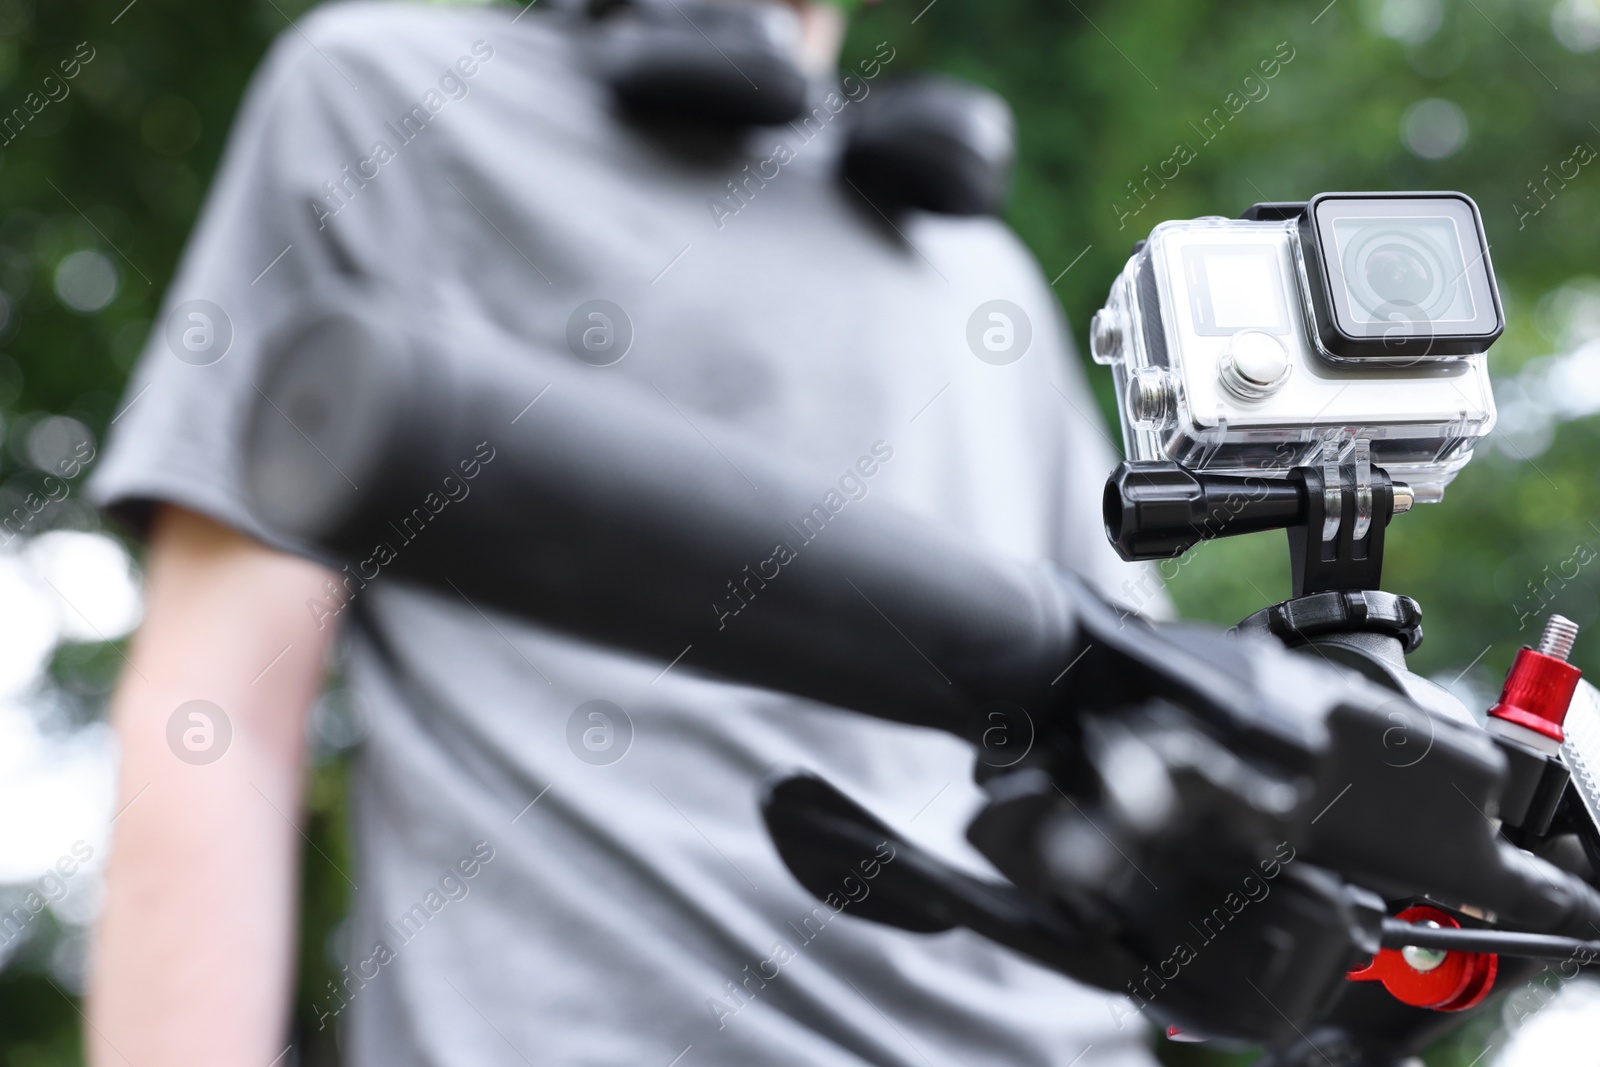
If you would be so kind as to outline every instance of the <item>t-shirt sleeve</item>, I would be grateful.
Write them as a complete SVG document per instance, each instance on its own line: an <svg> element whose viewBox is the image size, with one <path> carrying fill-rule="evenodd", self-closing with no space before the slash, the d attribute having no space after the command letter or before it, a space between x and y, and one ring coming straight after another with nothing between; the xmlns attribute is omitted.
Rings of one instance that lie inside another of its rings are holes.
<svg viewBox="0 0 1600 1067"><path fill-rule="evenodd" d="M361 73L360 56L343 55L314 18L279 39L251 81L233 128L217 176L108 433L108 445L88 483L89 500L142 531L153 503L172 503L197 511L277 547L294 549L259 526L245 505L239 452L244 423L253 403L261 354L276 332L291 327L295 310L330 285L359 281L396 251L381 224L385 191L378 181L360 190L345 172L361 159L360 134L371 135L371 108L350 78ZM370 203L329 218L330 183L340 183Z"/></svg>

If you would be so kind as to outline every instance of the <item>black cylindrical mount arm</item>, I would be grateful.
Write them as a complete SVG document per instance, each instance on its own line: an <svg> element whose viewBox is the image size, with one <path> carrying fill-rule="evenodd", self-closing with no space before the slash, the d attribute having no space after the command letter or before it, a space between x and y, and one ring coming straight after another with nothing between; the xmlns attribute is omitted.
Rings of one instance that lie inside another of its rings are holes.
<svg viewBox="0 0 1600 1067"><path fill-rule="evenodd" d="M1286 479L1254 475L1222 475L1197 473L1173 462L1120 463L1105 486L1103 512L1108 538L1126 560L1152 560L1179 556L1200 542L1216 537L1278 529L1303 521L1306 508L1304 487Z"/></svg>

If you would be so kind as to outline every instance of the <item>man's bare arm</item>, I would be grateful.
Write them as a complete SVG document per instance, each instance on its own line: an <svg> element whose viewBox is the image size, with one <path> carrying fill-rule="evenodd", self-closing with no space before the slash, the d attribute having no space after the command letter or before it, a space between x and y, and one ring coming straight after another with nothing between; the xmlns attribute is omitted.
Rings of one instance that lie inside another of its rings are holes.
<svg viewBox="0 0 1600 1067"><path fill-rule="evenodd" d="M332 626L320 631L305 601L321 596L328 574L313 564L286 556L192 512L164 507L152 527L147 576L147 611L113 701L111 716L123 753L105 908L94 933L86 1043L93 1067L267 1067L284 1049L293 955L305 717L320 685ZM204 707L185 710L175 747L169 744L169 721L181 704L207 700L224 714L232 734L220 759L201 762L222 746L224 725Z"/></svg>

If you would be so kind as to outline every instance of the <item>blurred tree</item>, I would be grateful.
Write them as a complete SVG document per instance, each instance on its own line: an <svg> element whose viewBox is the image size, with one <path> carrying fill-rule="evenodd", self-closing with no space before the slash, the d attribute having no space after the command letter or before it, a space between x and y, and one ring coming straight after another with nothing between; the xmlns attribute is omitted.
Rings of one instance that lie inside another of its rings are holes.
<svg viewBox="0 0 1600 1067"><path fill-rule="evenodd" d="M1552 608L1588 625L1600 617L1600 483L1600 265L1595 264L1600 100L1600 5L1588 0L1340 0L1274 4L1261 0L983 0L893 0L861 14L845 58L867 56L881 39L897 48L896 68L937 67L973 78L1005 92L1018 112L1022 150L1010 219L1034 250L1080 335L1135 240L1164 218L1236 214L1254 200L1299 199L1325 189L1452 188L1470 192L1482 207L1511 324L1491 359L1503 405L1503 431L1452 487L1446 506L1421 508L1391 529L1387 586L1420 599L1429 637L1414 666L1488 699L1516 649ZM212 4L188 0L92 0L79 4L0 0L0 120L24 107L28 118L0 134L0 502L35 483L30 437L46 414L68 414L102 436L193 220L247 77L272 39L309 5L299 0ZM317 1031L312 1005L333 975L328 948L345 905L343 886L319 851L343 866L342 767L335 759L312 776L299 1017L307 1061L332 1060L327 1033ZM1287 563L1281 534L1212 543L1167 568L1184 613L1228 624L1287 593ZM0 977L0 1058L13 1067L77 1064L76 1010L52 973L47 935L17 954ZM91 649L59 654L52 676L99 714L116 663ZM1429 1058L1466 1065L1482 1050L1487 1021ZM1579 665L1600 668L1600 641L1579 641ZM1203 1051L1166 1047L1174 1062L1218 1062ZM46 523L93 524L84 512L66 510ZM1183 158L1176 178L1159 177L1164 160ZM1091 369L1104 402L1110 377Z"/></svg>

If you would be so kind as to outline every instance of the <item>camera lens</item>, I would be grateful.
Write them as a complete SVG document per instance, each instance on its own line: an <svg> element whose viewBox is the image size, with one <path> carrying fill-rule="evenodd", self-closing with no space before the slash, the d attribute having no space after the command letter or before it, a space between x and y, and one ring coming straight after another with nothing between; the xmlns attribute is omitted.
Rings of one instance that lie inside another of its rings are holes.
<svg viewBox="0 0 1600 1067"><path fill-rule="evenodd" d="M1458 242L1427 219L1356 218L1339 220L1339 229L1344 242L1345 280L1352 307L1361 322L1429 323L1446 316L1458 297L1463 267Z"/></svg>
<svg viewBox="0 0 1600 1067"><path fill-rule="evenodd" d="M1371 250L1366 261L1364 271L1368 284L1377 296L1389 303L1419 307L1428 299L1434 288L1434 274L1427 262L1412 249L1398 243L1388 243Z"/></svg>

